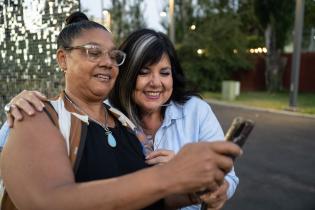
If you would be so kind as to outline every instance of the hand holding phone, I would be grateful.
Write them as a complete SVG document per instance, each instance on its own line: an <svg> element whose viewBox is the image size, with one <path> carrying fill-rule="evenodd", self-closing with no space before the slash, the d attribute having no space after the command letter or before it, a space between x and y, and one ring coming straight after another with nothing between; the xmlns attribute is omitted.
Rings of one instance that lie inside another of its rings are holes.
<svg viewBox="0 0 315 210"><path fill-rule="evenodd" d="M241 147L244 145L247 139L247 138L253 129L254 127L254 123L252 120L241 118L243 117L237 117L233 119L232 123L225 136L225 140L228 141L232 142L236 144ZM201 206L201 210L207 210L208 207L207 203L203 202L202 202ZM201 195L205 192L201 193L199 194Z"/></svg>

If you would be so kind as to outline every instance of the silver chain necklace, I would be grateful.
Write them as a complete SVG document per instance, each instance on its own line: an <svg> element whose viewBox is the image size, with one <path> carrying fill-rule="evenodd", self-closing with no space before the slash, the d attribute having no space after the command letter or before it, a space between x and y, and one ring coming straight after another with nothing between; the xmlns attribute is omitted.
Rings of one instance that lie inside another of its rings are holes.
<svg viewBox="0 0 315 210"><path fill-rule="evenodd" d="M87 115L90 120L94 122L100 126L104 129L105 133L107 136L107 140L109 145L114 148L117 144L117 142L113 135L112 136L112 132L109 130L107 122L108 122L108 112L106 108L105 109L105 122L104 124L97 120L91 117L84 111L74 102L70 99L68 95L64 92L65 97L73 106L77 111L85 115Z"/></svg>

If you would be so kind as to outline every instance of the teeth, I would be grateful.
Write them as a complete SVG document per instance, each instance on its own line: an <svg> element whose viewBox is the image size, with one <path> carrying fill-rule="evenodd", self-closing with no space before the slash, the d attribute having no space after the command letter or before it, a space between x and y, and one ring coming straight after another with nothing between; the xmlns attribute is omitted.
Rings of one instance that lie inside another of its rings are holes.
<svg viewBox="0 0 315 210"><path fill-rule="evenodd" d="M109 80L110 79L109 76L99 74L98 76L97 74L97 77L105 80Z"/></svg>
<svg viewBox="0 0 315 210"><path fill-rule="evenodd" d="M161 93L157 92L147 92L147 95L152 96L157 96Z"/></svg>

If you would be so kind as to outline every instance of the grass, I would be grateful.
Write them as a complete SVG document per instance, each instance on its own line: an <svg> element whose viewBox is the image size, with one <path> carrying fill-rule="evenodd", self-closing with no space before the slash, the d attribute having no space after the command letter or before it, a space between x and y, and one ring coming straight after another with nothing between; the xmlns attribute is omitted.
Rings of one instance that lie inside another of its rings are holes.
<svg viewBox="0 0 315 210"><path fill-rule="evenodd" d="M282 110L288 110L289 106L289 93L285 92L274 93L264 92L241 92L240 96L239 96L233 101L226 101L230 103L249 106L269 109ZM299 93L297 101L297 108L296 112L315 115L315 93ZM221 98L221 92L203 92L202 95L205 99L211 99L223 101Z"/></svg>

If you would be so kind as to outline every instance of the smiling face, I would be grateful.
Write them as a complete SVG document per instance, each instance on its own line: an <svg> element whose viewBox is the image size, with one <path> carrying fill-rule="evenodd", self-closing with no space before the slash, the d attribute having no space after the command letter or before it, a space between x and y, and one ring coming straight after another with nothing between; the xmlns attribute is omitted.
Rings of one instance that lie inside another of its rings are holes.
<svg viewBox="0 0 315 210"><path fill-rule="evenodd" d="M160 61L154 64L145 67L141 69L137 77L135 91L134 89L133 99L135 103L139 107L141 112L146 113L156 112L161 110L161 106L167 102L170 98L172 94L173 88L173 81L171 65L169 59L169 57L165 54L163 54Z"/></svg>
<svg viewBox="0 0 315 210"><path fill-rule="evenodd" d="M63 69L65 73L66 83L66 90L73 94L82 96L89 100L102 100L107 97L107 96L113 87L118 74L118 67L114 65L108 54L104 55L97 61L90 60L85 48L74 48L80 46L89 45L93 45L100 48L104 51L109 51L115 49L111 34L105 30L99 29L91 29L82 31L80 35L73 40L70 47L74 47L72 50L62 50L64 54L64 63L65 65ZM94 53L91 50L90 53Z"/></svg>

